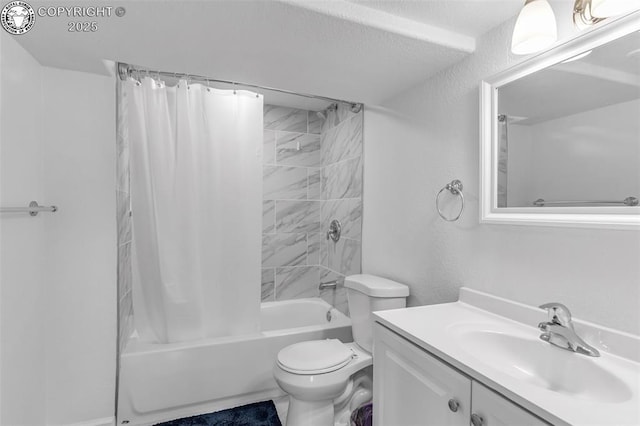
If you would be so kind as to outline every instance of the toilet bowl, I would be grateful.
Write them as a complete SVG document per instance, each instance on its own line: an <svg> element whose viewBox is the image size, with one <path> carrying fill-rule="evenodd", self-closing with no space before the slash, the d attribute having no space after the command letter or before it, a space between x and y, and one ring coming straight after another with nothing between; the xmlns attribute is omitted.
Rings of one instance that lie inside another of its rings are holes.
<svg viewBox="0 0 640 426"><path fill-rule="evenodd" d="M366 368L373 365L372 350L372 311L405 307L408 294L408 287L393 281L370 275L356 275L345 278L349 308L351 313L353 334L355 342L344 343L336 339L319 340L303 342L288 346L279 352L274 368L274 378L283 391L289 395L289 407L286 422L286 426L320 426L349 425L349 417L352 410L372 399L372 368Z"/></svg>

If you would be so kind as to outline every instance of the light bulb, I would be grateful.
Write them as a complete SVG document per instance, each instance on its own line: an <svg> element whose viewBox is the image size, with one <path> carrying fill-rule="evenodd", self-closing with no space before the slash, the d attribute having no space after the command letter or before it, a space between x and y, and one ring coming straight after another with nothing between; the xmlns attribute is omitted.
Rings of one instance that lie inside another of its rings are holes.
<svg viewBox="0 0 640 426"><path fill-rule="evenodd" d="M555 16L552 9L547 0L527 0L516 21L513 33L512 40L511 49L514 54L528 54L540 51L554 43L557 39L557 33Z"/></svg>

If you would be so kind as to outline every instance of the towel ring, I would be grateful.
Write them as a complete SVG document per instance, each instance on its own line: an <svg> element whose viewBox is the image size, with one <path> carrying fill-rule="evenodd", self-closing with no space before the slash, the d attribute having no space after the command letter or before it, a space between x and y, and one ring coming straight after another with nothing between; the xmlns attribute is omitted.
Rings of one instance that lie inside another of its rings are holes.
<svg viewBox="0 0 640 426"><path fill-rule="evenodd" d="M438 213L443 220L450 222L457 221L461 216L464 210L465 205L464 201L464 197L462 192L463 186L462 182L456 179L445 185L438 193L436 197L436 205ZM439 198L441 194L444 190L448 190L452 195L458 195L461 199L462 203L461 208L458 214L453 218L447 218L442 212L439 206Z"/></svg>

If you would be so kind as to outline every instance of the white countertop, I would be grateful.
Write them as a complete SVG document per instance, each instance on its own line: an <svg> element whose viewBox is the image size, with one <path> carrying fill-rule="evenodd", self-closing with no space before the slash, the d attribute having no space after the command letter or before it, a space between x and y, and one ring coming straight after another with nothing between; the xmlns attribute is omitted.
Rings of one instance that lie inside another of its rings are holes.
<svg viewBox="0 0 640 426"><path fill-rule="evenodd" d="M601 357L590 357L556 348L539 339L538 323L547 320L546 313L542 310L462 287L459 302L376 312L374 316L376 321L394 331L474 379L484 384L554 425L640 425L640 336L620 332L586 322L573 319L577 334L600 351ZM582 383L586 392L581 392L580 387L571 393L548 390L505 373L500 362L490 363L486 353L474 354L473 348L455 338L455 331L464 328L497 331L516 335L550 346L550 350L562 351L561 356L579 357L577 363L594 363L594 368L611 374L620 379L616 386L620 396L607 398L607 390L602 388L588 388L599 384ZM604 398L592 396L594 390Z"/></svg>

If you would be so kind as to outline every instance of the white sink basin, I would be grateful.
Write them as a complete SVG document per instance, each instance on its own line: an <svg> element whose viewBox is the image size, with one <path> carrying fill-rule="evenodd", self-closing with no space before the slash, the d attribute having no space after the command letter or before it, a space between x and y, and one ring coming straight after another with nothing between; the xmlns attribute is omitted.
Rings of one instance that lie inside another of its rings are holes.
<svg viewBox="0 0 640 426"><path fill-rule="evenodd" d="M559 348L539 339L541 332L535 327L539 322L547 320L547 313L542 310L473 290L461 288L459 302L376 312L376 321L389 328L460 371L472 379L487 386L553 425L564 426L579 425L640 426L640 337L576 319L574 323L579 336L600 351L601 357L591 357Z"/></svg>
<svg viewBox="0 0 640 426"><path fill-rule="evenodd" d="M549 391L581 399L602 402L622 402L630 399L633 395L631 389L618 377L601 367L602 359L597 357L591 357L559 348L539 339L535 336L521 335L471 324L456 324L451 327L452 336L463 350L487 365L515 378Z"/></svg>

